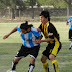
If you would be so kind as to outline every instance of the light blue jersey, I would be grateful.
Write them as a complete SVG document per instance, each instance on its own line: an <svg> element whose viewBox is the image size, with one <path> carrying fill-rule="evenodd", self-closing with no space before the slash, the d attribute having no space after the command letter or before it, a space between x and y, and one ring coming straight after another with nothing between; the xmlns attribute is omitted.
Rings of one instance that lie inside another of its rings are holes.
<svg viewBox="0 0 72 72"><path fill-rule="evenodd" d="M70 19L67 20L68 24L70 21L70 30L72 30L72 16L68 18Z"/></svg>
<svg viewBox="0 0 72 72"><path fill-rule="evenodd" d="M41 36L41 33L37 31L37 28L31 27L31 31L30 32L25 34L21 32L20 27L21 26L17 26L17 30L19 33L22 39L22 43L25 47L29 47L30 48L38 45L39 44L35 44L35 40L40 36Z"/></svg>

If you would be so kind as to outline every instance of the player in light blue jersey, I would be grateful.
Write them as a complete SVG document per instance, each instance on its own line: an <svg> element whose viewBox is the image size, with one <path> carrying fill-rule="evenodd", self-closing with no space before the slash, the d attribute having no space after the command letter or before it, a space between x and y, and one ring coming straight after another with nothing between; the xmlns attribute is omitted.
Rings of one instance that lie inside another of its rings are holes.
<svg viewBox="0 0 72 72"><path fill-rule="evenodd" d="M12 69L11 67L10 71L8 69L8 72L12 72L16 72L15 69L16 71L16 66L18 63L22 58L28 56L26 55L30 55L30 63L29 67L28 72L32 72L35 66L35 60L38 55L39 50L40 46L40 45L35 43L35 42L37 39L41 39L42 37L41 33L37 31L38 30L34 27L32 26L34 25L28 25L28 22L22 24L21 25L16 27L8 34L3 37L3 39L4 39L8 38L11 34L17 31L18 31L22 39L22 45L20 49L14 59L12 63Z"/></svg>
<svg viewBox="0 0 72 72"><path fill-rule="evenodd" d="M69 41L71 41L71 43L69 49L70 50L71 50L72 44L72 16L70 17L69 17L66 24L68 25L70 22L70 26L68 27L70 27L69 32Z"/></svg>

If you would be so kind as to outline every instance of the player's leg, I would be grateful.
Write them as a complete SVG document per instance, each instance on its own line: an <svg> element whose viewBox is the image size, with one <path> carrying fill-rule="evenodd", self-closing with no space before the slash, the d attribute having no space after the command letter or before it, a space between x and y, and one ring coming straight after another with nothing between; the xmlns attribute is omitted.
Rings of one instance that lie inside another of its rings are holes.
<svg viewBox="0 0 72 72"><path fill-rule="evenodd" d="M72 40L69 48L69 50L71 50L72 44Z"/></svg>
<svg viewBox="0 0 72 72"><path fill-rule="evenodd" d="M27 56L29 54L25 53L27 52L27 50L22 44L21 48L17 53L17 54L14 59L12 63L12 71L15 71L16 70L16 66L18 63L22 58Z"/></svg>
<svg viewBox="0 0 72 72"><path fill-rule="evenodd" d="M35 60L32 56L30 59L30 62L28 72L32 72L35 66Z"/></svg>
<svg viewBox="0 0 72 72"><path fill-rule="evenodd" d="M72 39L68 40L71 41L70 46L68 50L71 50L72 44Z"/></svg>
<svg viewBox="0 0 72 72"><path fill-rule="evenodd" d="M43 65L45 72L49 72L48 62L47 61L46 62L47 58L44 54L41 59L41 61Z"/></svg>
<svg viewBox="0 0 72 72"><path fill-rule="evenodd" d="M12 63L12 68L7 70L7 72L16 72L15 69L16 71L16 66L21 58L14 58L13 62Z"/></svg>
<svg viewBox="0 0 72 72"><path fill-rule="evenodd" d="M35 61L38 55L39 50L40 46L36 46L32 48L31 47L30 54L30 62L28 72L33 72L33 70L35 66Z"/></svg>
<svg viewBox="0 0 72 72"><path fill-rule="evenodd" d="M16 65L17 65L19 60L22 58L23 54L23 46L22 44L21 48L17 53L17 54L14 59L12 63L12 70L15 70L16 69Z"/></svg>
<svg viewBox="0 0 72 72"><path fill-rule="evenodd" d="M14 58L14 59L12 63L12 70L16 70L16 66L21 58Z"/></svg>
<svg viewBox="0 0 72 72"><path fill-rule="evenodd" d="M49 58L50 59L53 65L55 72L59 72L59 69L57 60L55 58L59 51L60 51L61 47L61 43L60 42L56 42L53 46L54 47L51 51L51 55L50 53Z"/></svg>
<svg viewBox="0 0 72 72"><path fill-rule="evenodd" d="M58 63L56 59L55 61L55 57L52 53L51 55L50 53L49 58L51 61L54 67L55 72L59 72Z"/></svg>
<svg viewBox="0 0 72 72"><path fill-rule="evenodd" d="M71 41L71 43L69 47L69 50L71 50L72 44L72 30L69 30L69 41Z"/></svg>

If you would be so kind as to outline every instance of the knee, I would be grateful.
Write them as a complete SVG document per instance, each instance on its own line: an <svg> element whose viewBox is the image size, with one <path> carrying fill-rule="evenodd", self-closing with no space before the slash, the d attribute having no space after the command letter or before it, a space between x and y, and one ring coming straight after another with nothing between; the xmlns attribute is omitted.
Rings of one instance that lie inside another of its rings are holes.
<svg viewBox="0 0 72 72"><path fill-rule="evenodd" d="M49 55L49 59L51 60L52 59L52 55Z"/></svg>
<svg viewBox="0 0 72 72"><path fill-rule="evenodd" d="M43 63L47 62L42 58L41 57L41 62Z"/></svg>
<svg viewBox="0 0 72 72"><path fill-rule="evenodd" d="M51 54L50 56L49 54L49 58L51 61L55 60L55 56Z"/></svg>
<svg viewBox="0 0 72 72"><path fill-rule="evenodd" d="M31 64L35 64L35 59L32 57L31 56L30 62Z"/></svg>
<svg viewBox="0 0 72 72"><path fill-rule="evenodd" d="M15 59L12 61L17 62L22 58L14 58Z"/></svg>

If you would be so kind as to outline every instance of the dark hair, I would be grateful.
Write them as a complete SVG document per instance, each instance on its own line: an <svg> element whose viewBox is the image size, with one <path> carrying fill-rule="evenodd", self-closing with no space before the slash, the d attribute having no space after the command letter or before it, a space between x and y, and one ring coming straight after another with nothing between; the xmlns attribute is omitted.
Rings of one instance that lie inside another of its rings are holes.
<svg viewBox="0 0 72 72"><path fill-rule="evenodd" d="M48 11L46 9L44 12L43 10L40 14L41 17L43 15L46 19L48 16L48 21L50 21L50 16Z"/></svg>
<svg viewBox="0 0 72 72"><path fill-rule="evenodd" d="M28 30L27 29L32 27L33 25L32 24L28 25L28 21L26 21L26 22L21 24L20 27L20 29Z"/></svg>

